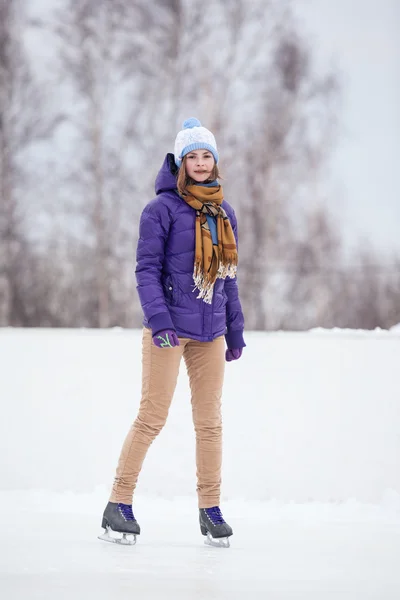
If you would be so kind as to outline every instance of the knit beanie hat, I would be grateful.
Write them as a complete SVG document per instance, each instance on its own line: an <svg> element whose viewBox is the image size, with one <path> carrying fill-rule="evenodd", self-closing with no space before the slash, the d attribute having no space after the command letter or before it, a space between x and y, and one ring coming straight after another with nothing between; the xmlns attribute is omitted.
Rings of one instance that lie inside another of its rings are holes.
<svg viewBox="0 0 400 600"><path fill-rule="evenodd" d="M202 126L199 120L193 117L184 121L182 130L178 133L175 141L174 154L175 162L178 167L181 166L183 157L191 151L203 149L209 150L213 154L216 164L218 161L218 154L216 142L214 136L209 130Z"/></svg>

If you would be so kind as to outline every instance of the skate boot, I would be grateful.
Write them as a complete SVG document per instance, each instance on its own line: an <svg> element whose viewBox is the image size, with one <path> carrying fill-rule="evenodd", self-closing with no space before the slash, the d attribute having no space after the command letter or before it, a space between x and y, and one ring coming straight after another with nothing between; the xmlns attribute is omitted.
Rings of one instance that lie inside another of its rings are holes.
<svg viewBox="0 0 400 600"><path fill-rule="evenodd" d="M140 535L140 527L135 518L132 511L132 505L109 502L106 507L103 515L102 526L105 530L104 534L98 536L99 539L110 542L126 545L134 545L136 542L136 535Z"/></svg>
<svg viewBox="0 0 400 600"><path fill-rule="evenodd" d="M233 533L232 529L225 521L218 506L211 508L204 508L199 510L199 517L201 532L206 537L205 544L217 547L224 547L228 548L230 545L229 538Z"/></svg>

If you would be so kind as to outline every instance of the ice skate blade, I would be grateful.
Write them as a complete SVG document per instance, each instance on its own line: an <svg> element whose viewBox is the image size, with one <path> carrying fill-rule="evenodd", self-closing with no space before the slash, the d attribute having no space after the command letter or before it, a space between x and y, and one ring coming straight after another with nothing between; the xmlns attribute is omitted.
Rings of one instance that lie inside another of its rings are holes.
<svg viewBox="0 0 400 600"><path fill-rule="evenodd" d="M136 534L123 533L113 532L114 536L110 535L110 531L112 531L108 526L102 535L98 535L98 539L108 542L115 543L121 545L136 545Z"/></svg>
<svg viewBox="0 0 400 600"><path fill-rule="evenodd" d="M207 536L205 540L204 541L205 545L214 547L225 548L229 548L230 546L229 537L217 538L213 538L209 532L207 532Z"/></svg>

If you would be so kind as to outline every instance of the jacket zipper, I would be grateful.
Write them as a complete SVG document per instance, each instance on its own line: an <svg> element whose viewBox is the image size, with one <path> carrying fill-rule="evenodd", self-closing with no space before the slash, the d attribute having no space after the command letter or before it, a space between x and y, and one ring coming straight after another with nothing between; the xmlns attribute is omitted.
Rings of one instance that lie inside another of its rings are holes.
<svg viewBox="0 0 400 600"><path fill-rule="evenodd" d="M211 342L213 339L213 324L214 308L215 294L215 290L213 290L213 294L211 306L211 320L210 333L209 338Z"/></svg>
<svg viewBox="0 0 400 600"><path fill-rule="evenodd" d="M205 334L205 303L201 298L200 301L202 304L202 330L204 336Z"/></svg>

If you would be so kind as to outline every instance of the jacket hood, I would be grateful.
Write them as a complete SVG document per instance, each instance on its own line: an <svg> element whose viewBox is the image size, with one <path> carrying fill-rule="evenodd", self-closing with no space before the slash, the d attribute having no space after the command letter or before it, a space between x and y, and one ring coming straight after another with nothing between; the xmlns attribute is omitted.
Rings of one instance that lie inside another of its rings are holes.
<svg viewBox="0 0 400 600"><path fill-rule="evenodd" d="M165 158L160 170L159 171L155 181L155 191L157 195L163 192L177 190L177 183L176 176L178 172L178 168L175 163L174 156L172 153L168 153Z"/></svg>

